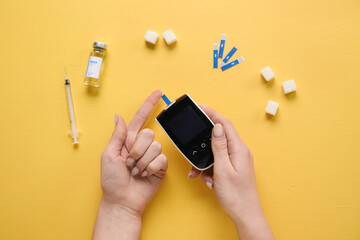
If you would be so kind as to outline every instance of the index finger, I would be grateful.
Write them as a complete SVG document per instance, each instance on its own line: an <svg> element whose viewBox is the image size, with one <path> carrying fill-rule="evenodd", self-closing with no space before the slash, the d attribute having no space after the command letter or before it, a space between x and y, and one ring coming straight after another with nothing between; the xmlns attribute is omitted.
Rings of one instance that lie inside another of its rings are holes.
<svg viewBox="0 0 360 240"><path fill-rule="evenodd" d="M162 95L162 91L160 90L156 90L149 96L138 110L131 121L130 122L128 126L128 130L129 132L138 133L139 131L143 126L149 117L153 109L161 97Z"/></svg>

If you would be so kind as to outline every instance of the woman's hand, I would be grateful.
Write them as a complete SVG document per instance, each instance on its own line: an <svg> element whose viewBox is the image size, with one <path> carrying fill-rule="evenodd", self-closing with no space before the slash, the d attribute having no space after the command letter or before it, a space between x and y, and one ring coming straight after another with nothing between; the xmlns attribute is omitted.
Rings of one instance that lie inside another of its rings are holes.
<svg viewBox="0 0 360 240"><path fill-rule="evenodd" d="M189 175L190 179L202 175L203 180L209 188L214 188L218 199L221 205L236 225L240 239L273 239L272 233L263 213L257 190L252 153L246 145L241 139L231 122L212 109L204 105L200 106L215 124L212 135L212 149L214 157L214 167L202 173L194 168L190 171Z"/></svg>
<svg viewBox="0 0 360 240"><path fill-rule="evenodd" d="M101 185L103 194L94 228L93 239L138 239L141 225L141 217L146 205L154 196L158 190L167 170L167 160L165 155L161 154L161 146L158 142L154 141L154 134L152 130L148 129L140 130L144 124L162 95L161 91L157 90L150 95L139 109L127 127L123 119L119 116L115 115L115 129L110 140L101 157Z"/></svg>

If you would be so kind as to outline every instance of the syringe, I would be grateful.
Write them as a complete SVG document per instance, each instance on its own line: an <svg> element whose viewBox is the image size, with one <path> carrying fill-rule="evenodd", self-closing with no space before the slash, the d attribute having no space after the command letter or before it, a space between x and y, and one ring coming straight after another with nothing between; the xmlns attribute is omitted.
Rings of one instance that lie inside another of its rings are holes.
<svg viewBox="0 0 360 240"><path fill-rule="evenodd" d="M70 81L66 72L66 67L65 70L65 85L67 94L68 106L70 118L71 126L72 130L69 132L72 136L74 140L73 144L78 144L79 142L77 141L78 135L78 131L76 128L75 116L74 115L73 105L71 93L70 86Z"/></svg>

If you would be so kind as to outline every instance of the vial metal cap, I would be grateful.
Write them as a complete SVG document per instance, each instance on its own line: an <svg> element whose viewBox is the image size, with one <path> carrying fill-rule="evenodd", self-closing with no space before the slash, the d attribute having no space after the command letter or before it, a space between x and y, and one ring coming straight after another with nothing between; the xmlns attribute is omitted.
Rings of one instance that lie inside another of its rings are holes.
<svg viewBox="0 0 360 240"><path fill-rule="evenodd" d="M93 45L93 47L102 48L102 49L106 49L107 45L105 43L99 42L94 42Z"/></svg>

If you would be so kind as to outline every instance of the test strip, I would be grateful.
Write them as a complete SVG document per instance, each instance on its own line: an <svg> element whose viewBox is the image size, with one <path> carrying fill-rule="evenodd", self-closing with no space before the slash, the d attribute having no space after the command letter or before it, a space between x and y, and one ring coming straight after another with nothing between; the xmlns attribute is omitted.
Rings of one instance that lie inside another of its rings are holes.
<svg viewBox="0 0 360 240"><path fill-rule="evenodd" d="M226 34L222 34L221 37L219 52L219 58L221 59L223 56L224 48L225 46Z"/></svg>
<svg viewBox="0 0 360 240"><path fill-rule="evenodd" d="M163 100L167 105L168 107L171 103L171 102L165 94L163 94L161 98L163 99Z"/></svg>
<svg viewBox="0 0 360 240"><path fill-rule="evenodd" d="M213 47L214 45L213 52L213 68L218 68L218 44L214 44Z"/></svg>
<svg viewBox="0 0 360 240"><path fill-rule="evenodd" d="M224 71L244 61L244 58L242 57L239 58L227 64L222 67L221 66L222 71Z"/></svg>
<svg viewBox="0 0 360 240"><path fill-rule="evenodd" d="M234 54L237 50L236 46L235 48L234 46L231 50L226 56L223 60L219 65L221 67L223 67Z"/></svg>

